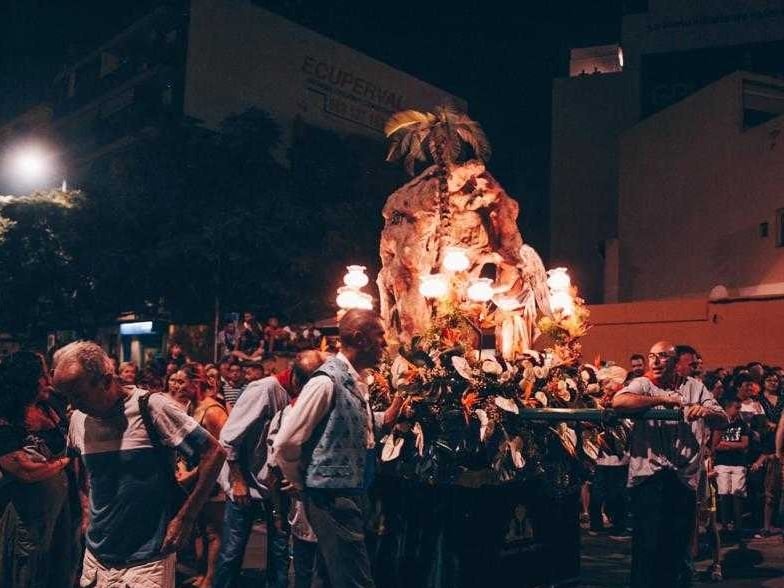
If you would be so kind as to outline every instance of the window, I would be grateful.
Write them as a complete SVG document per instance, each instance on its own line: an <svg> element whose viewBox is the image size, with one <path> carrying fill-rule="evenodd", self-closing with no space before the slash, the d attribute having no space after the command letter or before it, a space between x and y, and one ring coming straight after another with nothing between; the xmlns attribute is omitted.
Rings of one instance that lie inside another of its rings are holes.
<svg viewBox="0 0 784 588"><path fill-rule="evenodd" d="M743 112L744 128L751 128L762 124L772 119L784 114L784 86L778 86L745 79L743 83Z"/></svg>

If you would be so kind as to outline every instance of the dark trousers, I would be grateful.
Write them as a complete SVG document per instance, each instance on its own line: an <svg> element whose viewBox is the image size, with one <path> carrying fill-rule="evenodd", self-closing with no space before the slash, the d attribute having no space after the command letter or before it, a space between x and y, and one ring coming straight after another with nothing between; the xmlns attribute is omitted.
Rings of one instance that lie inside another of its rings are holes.
<svg viewBox="0 0 784 588"><path fill-rule="evenodd" d="M590 529L595 530L601 530L604 526L602 518L602 506L605 510L612 523L613 532L624 532L626 527L627 497L626 489L628 470L628 466L608 466L596 465L593 483L591 488L590 511Z"/></svg>
<svg viewBox="0 0 784 588"><path fill-rule="evenodd" d="M631 586L637 588L683 587L691 585L691 572L689 546L696 513L696 493L681 482L673 471L666 470L653 475L631 490L631 502L634 515Z"/></svg>
<svg viewBox="0 0 784 588"><path fill-rule="evenodd" d="M262 518L266 521L267 537L267 554L266 583L268 588L286 588L288 584L289 555L288 550L288 534L277 529L274 521L271 504L258 500L251 500L249 504L242 506L227 498L225 508L220 551L218 558L213 586L217 588L231 588L237 585L245 551L254 521L258 518Z"/></svg>
<svg viewBox="0 0 784 588"><path fill-rule="evenodd" d="M309 489L306 494L304 502L308 519L318 538L319 555L326 569L331 588L374 588L369 557L365 542L365 527L368 510L368 500L366 494L353 494L332 490L319 490Z"/></svg>
<svg viewBox="0 0 784 588"><path fill-rule="evenodd" d="M292 556L294 560L294 588L309 588L322 585L318 580L318 574L316 571L316 557L318 553L318 544L311 541L304 541L292 535Z"/></svg>

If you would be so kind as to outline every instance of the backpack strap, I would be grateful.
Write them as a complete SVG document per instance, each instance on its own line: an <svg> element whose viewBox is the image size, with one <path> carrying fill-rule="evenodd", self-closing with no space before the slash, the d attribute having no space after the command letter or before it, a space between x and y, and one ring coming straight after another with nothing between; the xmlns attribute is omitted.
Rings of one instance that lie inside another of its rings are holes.
<svg viewBox="0 0 784 588"><path fill-rule="evenodd" d="M142 420L149 438L154 447L159 448L164 447L159 433L153 422L149 406L149 399L154 392L149 391L139 397L138 401L140 413Z"/></svg>

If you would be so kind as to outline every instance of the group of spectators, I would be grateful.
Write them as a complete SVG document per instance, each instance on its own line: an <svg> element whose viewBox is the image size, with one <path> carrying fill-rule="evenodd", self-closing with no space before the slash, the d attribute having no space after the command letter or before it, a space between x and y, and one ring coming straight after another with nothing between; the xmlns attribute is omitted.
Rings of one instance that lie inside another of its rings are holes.
<svg viewBox="0 0 784 588"><path fill-rule="evenodd" d="M219 356L231 355L240 359L256 359L273 353L288 352L294 352L317 347L321 344L322 334L313 321L309 319L304 325L281 325L278 317L270 316L264 326L257 320L253 312L247 311L242 313L242 320L226 322L218 335Z"/></svg>
<svg viewBox="0 0 784 588"><path fill-rule="evenodd" d="M362 396L349 391L366 389L357 372L377 365L384 347L383 330L376 315L368 311L351 311L341 324L341 351L335 355L310 348L273 363L266 356L241 358L230 352L216 365L192 361L179 345L172 345L162 365L142 372L131 362L118 364L92 341L74 342L57 351L49 361L41 354L19 351L0 361L0 541L0 584L22 588L141 586L172 588L176 582L202 588L238 586L248 542L255 524L261 520L266 526L266 586L288 587L291 566L297 587L311 586L315 579L337 586L353 585L349 575L361 574L363 585L372 586L367 557L347 557L356 544L352 537L363 532L361 511L338 512L345 504L357 505L372 473L361 473L373 440L367 435L377 426ZM349 478L352 467L333 468L336 453L358 467ZM311 388L299 407L297 401L307 381ZM343 445L331 445L339 429ZM302 492L307 474L308 498ZM346 447L346 436L356 444Z"/></svg>
<svg viewBox="0 0 784 588"><path fill-rule="evenodd" d="M749 538L765 538L781 534L784 515L782 488L782 448L784 444L784 426L781 422L784 405L784 369L755 361L730 368L721 367L705 372L700 352L688 345L677 345L664 350L655 346L648 355L634 354L629 359L629 370L610 364L598 370L586 370L585 379L592 378L603 397L603 404L618 409L640 408L619 399L629 397L628 393L651 395L649 388L675 392L677 396L669 397L662 393L649 403L639 406L682 406L686 412L695 406L708 407L707 415L714 418L720 407L726 415L725 419L713 418L699 429L693 424L693 431L669 429L670 424L626 421L616 427L621 431L605 431L604 436L621 437L625 451L609 451L604 443L598 452L590 481L583 486L581 521L591 535L606 534L617 541L631 538L630 532L640 522L630 511L645 517L654 509L645 504L640 481L660 477L665 472L675 472L681 481L670 490L685 500L682 519L694 519L690 551L695 557L703 546L709 549L714 561L707 573L714 581L722 578L720 548L722 544L736 544L743 551ZM665 385L661 384L664 362L672 362L672 379ZM672 545L677 519L673 519L668 542ZM662 441L662 435L672 433L672 448ZM677 500L670 496L669 511L678 511ZM635 533L635 551L644 541Z"/></svg>

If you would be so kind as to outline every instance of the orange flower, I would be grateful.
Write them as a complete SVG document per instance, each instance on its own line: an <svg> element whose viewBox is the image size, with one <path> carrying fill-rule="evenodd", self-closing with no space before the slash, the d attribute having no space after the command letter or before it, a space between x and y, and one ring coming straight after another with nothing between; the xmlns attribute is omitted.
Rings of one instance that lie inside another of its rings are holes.
<svg viewBox="0 0 784 588"><path fill-rule="evenodd" d="M462 396L461 403L463 407L464 412L468 414L472 411L473 407L479 400L479 396L477 392L471 390L467 390Z"/></svg>

